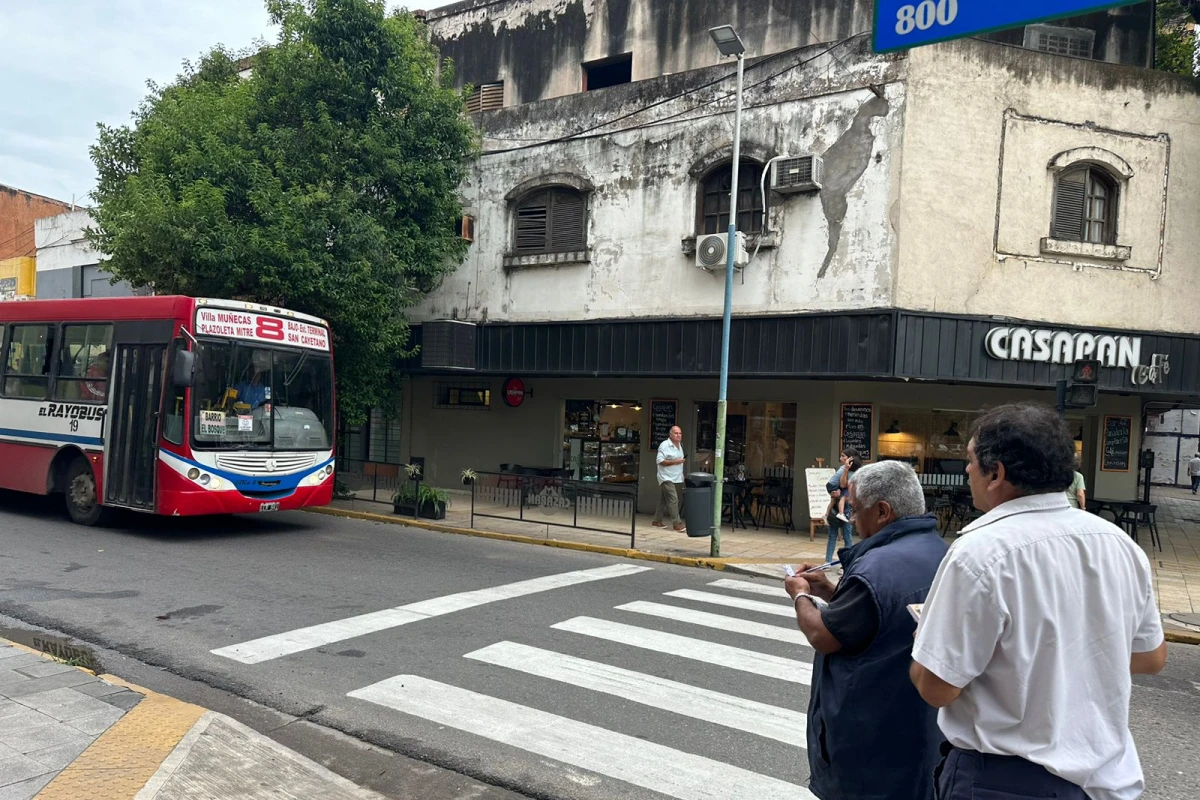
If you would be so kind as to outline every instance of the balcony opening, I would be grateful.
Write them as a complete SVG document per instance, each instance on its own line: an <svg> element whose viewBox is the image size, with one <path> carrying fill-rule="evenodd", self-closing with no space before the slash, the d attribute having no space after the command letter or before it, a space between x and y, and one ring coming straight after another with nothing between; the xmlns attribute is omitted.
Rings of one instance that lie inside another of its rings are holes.
<svg viewBox="0 0 1200 800"><path fill-rule="evenodd" d="M628 53L616 57L583 64L583 91L591 91L618 85L630 83L632 79L632 54Z"/></svg>

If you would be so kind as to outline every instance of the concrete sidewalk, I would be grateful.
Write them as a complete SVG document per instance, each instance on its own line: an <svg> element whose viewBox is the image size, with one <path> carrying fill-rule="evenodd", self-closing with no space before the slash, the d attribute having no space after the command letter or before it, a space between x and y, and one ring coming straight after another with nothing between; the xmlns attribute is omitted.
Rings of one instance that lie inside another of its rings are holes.
<svg viewBox="0 0 1200 800"><path fill-rule="evenodd" d="M0 641L0 800L264 800L268 798L327 798L331 800L382 800L382 796L361 788L228 717L123 682L112 675L98 676L18 645Z"/></svg>
<svg viewBox="0 0 1200 800"><path fill-rule="evenodd" d="M711 560L709 538L691 538L670 529L652 528L650 515L637 515L635 548L629 551L630 531L601 533L547 524L556 520L548 516L545 523L536 520L541 511L527 511L530 518L525 521L476 517L472 528L469 492L452 492L453 501L444 521L416 520L394 516L389 505L359 500L336 501L329 509L335 512L365 513L418 527L462 533L478 533L607 551L627 551L620 554L664 557L682 561L699 560L698 565L729 567L780 578L782 563L824 562L827 537L825 527L818 527L811 542L807 520L796 520L801 529L786 532L777 523L757 530L752 524L747 529L724 526L721 538L721 559ZM1189 489L1153 487L1150 501L1158 506L1156 515L1163 551L1151 548L1149 533L1143 529L1138 541L1149 558L1155 577L1155 589L1161 613L1169 624L1200 632L1200 618L1189 619L1183 615L1200 614L1200 496L1193 496ZM958 535L952 530L945 538L951 543Z"/></svg>

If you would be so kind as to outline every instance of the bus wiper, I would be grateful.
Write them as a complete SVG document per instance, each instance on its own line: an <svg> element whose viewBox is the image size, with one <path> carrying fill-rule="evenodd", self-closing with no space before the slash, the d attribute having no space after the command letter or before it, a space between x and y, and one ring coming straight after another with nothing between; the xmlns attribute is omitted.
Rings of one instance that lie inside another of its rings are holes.
<svg viewBox="0 0 1200 800"><path fill-rule="evenodd" d="M285 388L289 387L298 375L308 356L308 352L304 350L301 354L296 366L287 378L285 378L284 385Z"/></svg>

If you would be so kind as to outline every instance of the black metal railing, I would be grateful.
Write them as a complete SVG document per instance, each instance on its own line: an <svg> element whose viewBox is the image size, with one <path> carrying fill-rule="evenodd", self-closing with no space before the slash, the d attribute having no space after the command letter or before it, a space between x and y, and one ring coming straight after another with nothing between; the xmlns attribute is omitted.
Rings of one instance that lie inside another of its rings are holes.
<svg viewBox="0 0 1200 800"><path fill-rule="evenodd" d="M401 484L408 480L402 465L388 464L342 458L338 457L335 464L335 499L351 499L388 504L392 503L393 496Z"/></svg>
<svg viewBox="0 0 1200 800"><path fill-rule="evenodd" d="M610 484L512 472L478 472L472 487L472 528L476 517L532 523L628 536L631 548L636 547L637 484Z"/></svg>

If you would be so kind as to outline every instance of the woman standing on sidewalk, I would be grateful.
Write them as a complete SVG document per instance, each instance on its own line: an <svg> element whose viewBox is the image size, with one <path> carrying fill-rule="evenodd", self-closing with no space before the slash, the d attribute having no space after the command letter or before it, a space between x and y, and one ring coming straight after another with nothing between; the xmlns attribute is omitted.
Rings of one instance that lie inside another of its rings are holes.
<svg viewBox="0 0 1200 800"><path fill-rule="evenodd" d="M839 461L841 466L827 484L831 499L826 516L828 531L828 538L825 562L832 561L840 531L845 547L850 547L852 543L853 524L851 520L853 509L848 509L851 515L843 518L839 510L839 499L847 494L850 477L862 466L859 452L853 448L847 448L840 454Z"/></svg>

